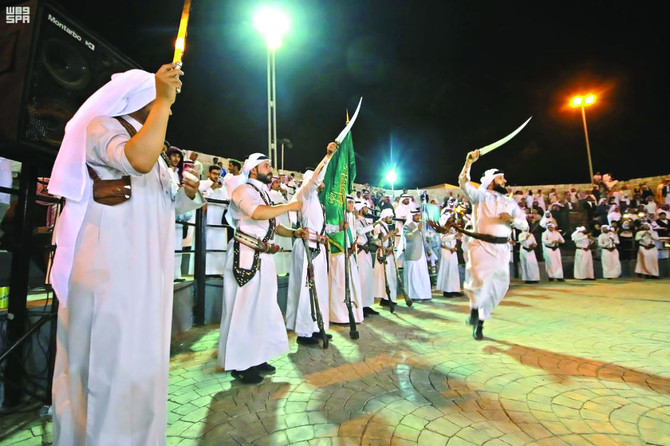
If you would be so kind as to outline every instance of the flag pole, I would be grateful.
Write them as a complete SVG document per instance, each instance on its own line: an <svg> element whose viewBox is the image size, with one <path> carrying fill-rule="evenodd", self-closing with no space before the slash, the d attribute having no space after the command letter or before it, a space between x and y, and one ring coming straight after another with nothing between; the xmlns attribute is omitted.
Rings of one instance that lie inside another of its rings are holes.
<svg viewBox="0 0 670 446"><path fill-rule="evenodd" d="M347 198L345 194L344 200L343 213L344 220L346 224L344 226L344 239L345 285L345 303L347 307L348 313L350 332L350 339L354 340L359 338L359 334L356 328L355 318L353 312L353 307L351 299L349 261L348 232L349 232L347 210ZM349 186L349 179L347 175L347 194L351 192ZM348 110L346 112L346 124L349 124L349 119Z"/></svg>

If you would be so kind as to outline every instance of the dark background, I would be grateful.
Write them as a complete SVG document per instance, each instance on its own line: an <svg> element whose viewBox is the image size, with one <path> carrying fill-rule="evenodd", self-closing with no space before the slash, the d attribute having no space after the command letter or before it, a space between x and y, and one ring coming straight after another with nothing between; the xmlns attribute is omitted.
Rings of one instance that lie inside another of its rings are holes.
<svg viewBox="0 0 670 446"><path fill-rule="evenodd" d="M539 2L499 1L419 1L305 0L278 2L291 17L291 28L276 56L278 138L289 138L294 145L285 157L285 168L301 171L316 164L345 123L345 110L352 114L360 96L364 97L361 112L352 134L358 158L358 181L381 185L384 173L394 163L400 176L395 188L428 186L444 182L455 184L466 153L505 136L532 115L531 123L514 140L481 160L473 169L473 181L488 167L504 169L510 184L543 184L587 182L589 174L581 112L566 105L574 94L592 92L598 95L597 103L586 110L594 171L611 172L615 178L624 179L670 173L666 131L668 118L668 35L661 3L620 1ZM167 138L176 147L243 160L250 152L267 152L266 46L253 25L253 13L262 2L233 0L193 0L184 60L183 92L177 98ZM151 72L171 60L183 2L158 0L100 2L64 0L59 3L74 18Z"/></svg>

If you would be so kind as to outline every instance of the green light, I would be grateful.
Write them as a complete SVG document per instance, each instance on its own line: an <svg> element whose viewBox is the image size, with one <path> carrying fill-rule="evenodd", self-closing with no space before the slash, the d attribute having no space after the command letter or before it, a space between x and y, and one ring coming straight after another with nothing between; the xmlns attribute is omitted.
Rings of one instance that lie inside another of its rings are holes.
<svg viewBox="0 0 670 446"><path fill-rule="evenodd" d="M394 184L397 179L397 175L394 169L388 171L385 177L387 182L388 182L392 185Z"/></svg>
<svg viewBox="0 0 670 446"><path fill-rule="evenodd" d="M268 48L274 50L280 47L281 45L283 35L285 35L289 28L290 24L288 16L281 11L270 7L265 7L258 10L254 16L254 23L257 30L265 37Z"/></svg>

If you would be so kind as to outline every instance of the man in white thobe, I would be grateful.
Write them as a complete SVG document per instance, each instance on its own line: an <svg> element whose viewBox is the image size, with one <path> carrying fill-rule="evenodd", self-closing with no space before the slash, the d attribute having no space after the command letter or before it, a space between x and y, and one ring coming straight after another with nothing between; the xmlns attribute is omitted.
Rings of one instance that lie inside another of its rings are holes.
<svg viewBox="0 0 670 446"><path fill-rule="evenodd" d="M235 189L246 181L247 177L241 173L242 165L240 161L231 158L228 162L228 173L223 178L223 184L226 189L227 194L230 199ZM226 228L228 238L226 239L231 240L233 237L234 230L232 228L233 224L228 214L228 208L224 213L224 222L230 227Z"/></svg>
<svg viewBox="0 0 670 446"><path fill-rule="evenodd" d="M540 219L539 224L543 229L547 229L546 228L549 223L553 223L555 227L559 225L558 224L556 220L551 213L551 211L545 211Z"/></svg>
<svg viewBox="0 0 670 446"><path fill-rule="evenodd" d="M511 235L511 227L521 230L529 230L525 214L508 194L504 174L496 169L488 169L482 178L479 188L475 188L470 182L470 167L480 157L479 149L468 153L465 164L459 177L459 184L472 206L472 221L475 235L479 233L481 240L473 236L468 243L468 257L466 268L468 275L464 284L464 289L470 300L471 313L469 322L473 327L473 337L477 340L483 339L483 325L485 320L490 318L492 312L504 297L510 282L509 268L510 252L508 241Z"/></svg>
<svg viewBox="0 0 670 446"><path fill-rule="evenodd" d="M377 253L377 261L374 267L375 296L380 298L380 306L388 306L396 302L397 292L397 274L393 247L395 242L395 224L393 220L394 213L392 208L384 208L380 214L380 220L374 224L374 235L379 241L381 246Z"/></svg>
<svg viewBox="0 0 670 446"><path fill-rule="evenodd" d="M356 219L355 233L356 241L357 262L361 287L361 299L363 306L364 317L377 314L377 312L371 308L374 303L375 289L373 269L373 257L375 254L372 247L374 229L371 221L364 216L369 215L369 209L367 201L361 201L354 204Z"/></svg>
<svg viewBox="0 0 670 446"><path fill-rule="evenodd" d="M458 264L457 251L458 233L452 226L447 233L440 235L441 243L441 252L436 281L436 291L442 291L444 297L452 297L460 294L461 290L459 268Z"/></svg>
<svg viewBox="0 0 670 446"><path fill-rule="evenodd" d="M638 251L635 273L646 278L650 278L659 279L658 250L656 246L656 242L659 238L656 232L651 228L651 224L646 222L641 225L641 230L637 231L635 235L635 239L639 246Z"/></svg>
<svg viewBox="0 0 670 446"><path fill-rule="evenodd" d="M543 255L545 266L549 281L564 281L560 244L566 243L560 232L557 231L555 223L548 223L546 231L542 234Z"/></svg>
<svg viewBox="0 0 670 446"><path fill-rule="evenodd" d="M226 370L232 370L232 376L246 384L257 384L263 380L261 374L274 372L275 368L266 361L288 351L288 339L283 317L277 301L277 277L272 252L276 252L272 244L275 231L282 236L298 236L297 232L276 223L276 217L288 211L301 209L301 201L273 206L266 189L272 178L272 168L268 156L254 152L244 163L243 174L249 176L248 180L233 191L229 208L229 216L236 229L234 239L229 241L224 272L223 303L218 352L218 363Z"/></svg>
<svg viewBox="0 0 670 446"><path fill-rule="evenodd" d="M208 178L200 182L200 190L203 195L208 201L206 209L206 221L207 225L206 234L206 246L208 251L213 250L220 250L223 252L206 252L206 275L222 275L225 263L227 240L227 233L226 228L220 226L224 223L223 216L228 205L223 203L214 202L213 200L228 201L229 197L220 177L221 167L215 164L209 167L208 174Z"/></svg>
<svg viewBox="0 0 670 446"><path fill-rule="evenodd" d="M669 235L670 223L666 216L666 212L660 211L658 214L658 218L651 223L651 228L656 231L659 237L666 237Z"/></svg>
<svg viewBox="0 0 670 446"><path fill-rule="evenodd" d="M400 196L400 201L398 205L395 209L396 227L396 242L395 240L396 257L399 262L399 267L402 267L403 255L405 248L405 242L403 230L404 221L411 217L411 211L417 208L413 201L413 197L409 194L405 193Z"/></svg>
<svg viewBox="0 0 670 446"><path fill-rule="evenodd" d="M622 215L620 212L620 207L617 205L613 205L607 216L608 224L609 225L611 225L613 221L620 221L622 217Z"/></svg>
<svg viewBox="0 0 670 446"><path fill-rule="evenodd" d="M228 196L231 197L235 189L246 181L246 176L241 174L242 164L237 160L233 159L229 159L228 166L228 173L223 178L223 184L227 191Z"/></svg>
<svg viewBox="0 0 670 446"><path fill-rule="evenodd" d="M166 443L168 370L173 291L174 235L175 212L180 213L200 207L205 203L198 192L198 182L185 177L183 188L172 182L168 166L161 157L171 106L175 101L181 70L173 63L161 66L155 75L138 69L116 74L84 103L67 124L64 138L52 171L49 192L67 200L55 229L54 240L57 247L50 277L59 303L56 358L53 382L53 439L56 446L99 445L161 445ZM102 180L129 177L129 199L115 205L95 201L87 166Z"/></svg>
<svg viewBox="0 0 670 446"><path fill-rule="evenodd" d="M610 225L603 225L601 228L602 231L597 240L598 246L601 250L601 262L603 273L603 278L611 279L620 277L622 271L621 266L618 249L617 248L619 241L618 235L612 231Z"/></svg>
<svg viewBox="0 0 670 446"><path fill-rule="evenodd" d="M207 179L203 176L205 175L203 163L198 160L199 155L197 152L191 151L190 151L189 155L189 159L193 165L192 169L196 172L199 179Z"/></svg>
<svg viewBox="0 0 670 446"><path fill-rule="evenodd" d="M573 274L575 279L586 280L594 280L594 274L592 253L590 248L592 241L590 234L587 233L587 229L583 226L579 226L571 235L571 239L575 244L576 250L575 250Z"/></svg>
<svg viewBox="0 0 670 446"><path fill-rule="evenodd" d="M403 229L405 241L405 246L403 268L405 290L412 301L424 301L432 299L431 285L422 232L422 225L420 210L416 209L411 211L410 215L407 219Z"/></svg>
<svg viewBox="0 0 670 446"><path fill-rule="evenodd" d="M527 284L539 282L540 278L539 268L535 252L535 248L537 247L537 243L533 234L527 231L523 231L519 233L518 240L520 247L520 263L522 280Z"/></svg>
<svg viewBox="0 0 670 446"><path fill-rule="evenodd" d="M302 202L302 210L298 213L299 219L299 226L306 229L309 235L307 241L314 271L314 285L325 330L329 330L329 299L328 258L327 240L325 238L325 212L319 200L318 193L323 187L323 179L329 162L337 148L336 143L330 143L327 148L327 154L315 171L309 170L303 174L303 183L297 190L292 200ZM316 321L312 320L310 291L307 274L307 268L308 260L306 256L305 240L295 238L292 255L292 265L289 277L286 311L286 328L297 333L297 342L302 345L315 345L319 343L320 332Z"/></svg>
<svg viewBox="0 0 670 446"><path fill-rule="evenodd" d="M347 194L345 218L342 228L336 225L326 224L326 233L331 234L346 231L346 237L348 256L349 292L354 322L358 323L363 321L364 317L361 297L360 280L357 264L355 260L355 234L354 197ZM349 314L345 299L345 255L342 251L334 252L331 244L330 267L330 322L344 324L349 322Z"/></svg>

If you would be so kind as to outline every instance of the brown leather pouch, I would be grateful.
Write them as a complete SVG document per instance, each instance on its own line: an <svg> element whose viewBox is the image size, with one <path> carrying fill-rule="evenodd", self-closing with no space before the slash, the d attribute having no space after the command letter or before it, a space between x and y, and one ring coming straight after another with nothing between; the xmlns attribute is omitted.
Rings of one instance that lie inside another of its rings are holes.
<svg viewBox="0 0 670 446"><path fill-rule="evenodd" d="M94 201L104 205L114 206L124 202L131 198L131 191L132 193L130 176L126 175L119 179L105 180L100 179L96 172L87 164L87 167L89 174L93 180L93 195Z"/></svg>
<svg viewBox="0 0 670 446"><path fill-rule="evenodd" d="M131 183L130 176L124 176L119 179L107 180L100 179L96 172L87 164L89 174L93 181L93 196L95 201L104 205L114 206L124 202L131 198ZM135 128L129 123L121 117L115 117L126 130L131 138L136 134Z"/></svg>

